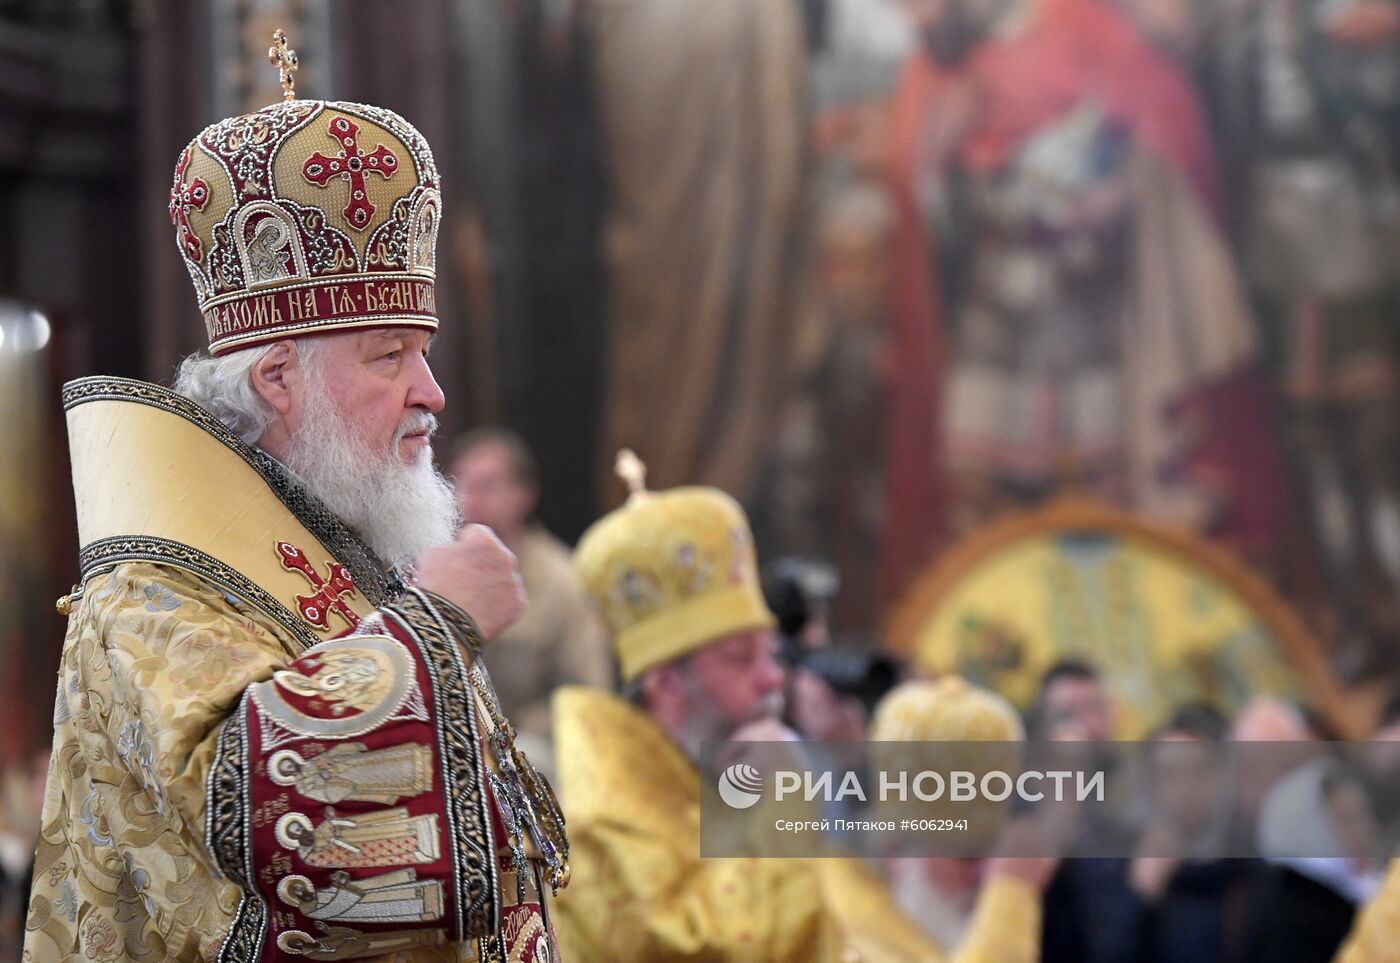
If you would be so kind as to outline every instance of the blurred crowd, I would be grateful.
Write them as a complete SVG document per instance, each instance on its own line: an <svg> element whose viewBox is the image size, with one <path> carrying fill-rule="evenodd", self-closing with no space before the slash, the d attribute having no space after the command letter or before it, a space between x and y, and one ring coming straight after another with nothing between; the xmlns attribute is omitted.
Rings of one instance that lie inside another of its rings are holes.
<svg viewBox="0 0 1400 963"><path fill-rule="evenodd" d="M1388 703L1362 766L1331 756L1338 734L1308 707L1261 696L1230 719L1206 703L1183 704L1149 735L1150 744L1172 744L1176 752L1148 753L1147 787L1155 807L1138 839L1118 843L1139 856L1108 858L1064 844L1063 857L1010 861L1044 887L1043 960L1075 963L1149 960L1186 963L1239 960L1320 963L1332 959L1359 909L1378 889L1400 828L1379 818L1400 810L1400 697ZM783 557L763 567L763 592L776 621L771 655L742 670L738 682L764 704L763 721L749 721L741 738L825 742L980 740L1107 743L1119 739L1114 706L1099 669L1086 661L1063 660L1044 673L1034 705L1024 716L998 695L949 676L931 683L873 645L833 640L829 615L843 588L835 567L816 558ZM504 428L476 430L455 442L448 463L464 519L491 525L518 556L530 601L521 621L485 651L505 709L532 755L552 769L550 697L562 684L617 688L607 641L578 583L569 548L534 522L539 472L525 442ZM896 901L941 946L954 948L971 923L991 859L922 857L886 860L881 868ZM4 773L0 805L0 957L14 958L22 922L48 757L47 751ZM1299 752L1266 755L1275 771L1247 774L1250 839L1221 839L1238 828L1218 808L1222 750L1236 742L1297 743ZM1304 857L1270 825L1297 826L1300 807L1331 857ZM1223 851L1255 853L1251 858L1218 858Z"/></svg>
<svg viewBox="0 0 1400 963"><path fill-rule="evenodd" d="M1231 718L1204 701L1181 705L1145 737L1141 792L1151 808L1128 827L1093 826L1068 831L1060 859L1044 887L1044 961L1250 961L1300 963L1333 961L1361 908L1377 893L1400 840L1400 697L1399 692L1386 705L1368 745L1352 753L1332 726L1310 707L1267 696L1254 699ZM785 678L784 719L808 741L983 740L1108 743L1121 739L1112 698L1096 666L1073 658L1055 664L1042 677L1034 706L1022 716L1003 698L950 677L933 684L914 679L893 658L870 650L833 647L823 620L836 583L825 566L785 559L768 567L769 602L779 617ZM892 859L885 870L899 905L945 949L956 946L972 920L987 860L953 858ZM957 724L891 724L897 716L947 715L971 699ZM978 712L991 719L990 729L967 728ZM1268 744L1236 753L1231 770L1230 749L1244 743ZM1095 855L1095 850L1138 853L1131 857ZM1233 775L1235 792L1224 790Z"/></svg>
<svg viewBox="0 0 1400 963"><path fill-rule="evenodd" d="M1036 856L1053 849L1065 858L1012 860L1043 885L1042 960L1069 963L1245 961L1305 963L1335 960L1358 912L1379 890L1400 839L1400 701L1400 694L1388 702L1368 745L1346 745L1329 723L1308 707L1272 697L1257 697L1231 718L1205 702L1180 705L1135 748L1145 765L1117 778L1137 778L1145 810L1121 821L1094 809L1076 813L1060 844L1023 847L1008 837L1003 848ZM921 682L884 654L832 647L822 625L824 600L803 590L793 562L770 566L770 601L780 618L784 670L784 719L805 741L974 740L1110 743L1121 738L1112 698L1098 669L1086 661L1064 660L1045 672L1031 712L1020 715L1005 699L953 677ZM950 953L972 925L991 860L947 857L888 858L882 868L900 908Z"/></svg>
<svg viewBox="0 0 1400 963"><path fill-rule="evenodd" d="M1314 706L1259 695L1229 718L1216 706L1197 701L1175 707L1144 739L1140 790L1149 809L1128 827L1065 833L1061 857L1005 861L953 857L888 859L880 869L898 905L944 950L955 948L972 923L987 874L1008 871L1028 876L1043 887L1043 960L1068 963L1256 961L1260 963L1323 963L1334 958L1361 907L1377 892L1400 834L1400 700L1400 693L1388 702L1364 752L1340 754L1342 737ZM1044 672L1030 711L1021 714L1000 695L950 676L930 682L868 640L834 633L832 615L846 587L836 566L819 558L790 556L771 559L762 568L763 595L776 620L771 656L740 661L687 693L686 712L715 722L731 712L734 725L711 727L735 739L828 742L989 740L1104 744L1125 738L1103 669L1086 660L1064 659ZM510 431L487 428L457 441L446 466L455 480L464 520L490 524L519 555L530 602L520 623L486 653L508 714L538 756L552 766L549 696L568 683L617 689L607 643L578 584L568 549L532 519L539 495L539 474L527 445ZM1227 812L1220 809L1228 749L1243 743L1269 744L1265 750L1237 756L1236 789ZM645 693L620 687L631 702L661 712ZM1296 839L1299 825L1309 827L1307 841Z"/></svg>

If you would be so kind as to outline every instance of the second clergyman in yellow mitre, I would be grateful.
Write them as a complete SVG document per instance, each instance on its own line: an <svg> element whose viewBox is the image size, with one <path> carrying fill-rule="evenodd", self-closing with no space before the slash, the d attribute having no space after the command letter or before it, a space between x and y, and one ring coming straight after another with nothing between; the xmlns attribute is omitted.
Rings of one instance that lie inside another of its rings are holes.
<svg viewBox="0 0 1400 963"><path fill-rule="evenodd" d="M852 891L841 884L863 878L878 879L878 889L888 886L889 898L883 901L838 899L835 904L843 926L865 959L900 959L898 936L912 926L937 944L952 959L960 961L1029 961L1039 959L1041 940L1041 893L1058 860L1042 857L973 859L929 856L885 859L876 864L853 860L824 860L829 887L838 893ZM966 751L966 743L999 743L992 753L1005 752L1025 740L1024 726L1014 707L1002 697L953 675L937 679L905 682L890 691L875 708L869 733L877 759L888 756L892 767L921 757L916 745L909 755L901 755L897 743L957 745L952 751ZM927 807L912 815L928 816Z"/></svg>
<svg viewBox="0 0 1400 963"><path fill-rule="evenodd" d="M556 906L555 923L563 956L572 963L690 960L723 961L940 961L946 956L899 912L883 883L847 859L700 859L701 774L696 762L703 742L730 740L778 742L799 738L776 719L784 672L774 658L773 620L759 589L749 525L740 507L725 493L705 487L646 493L634 469L634 494L626 506L602 519L582 538L575 558L581 579L603 615L624 679L626 698L576 687L559 691L554 709L561 800L569 821L574 884ZM980 916L976 926L999 930L1039 927L1035 895L1017 892ZM869 919L884 920L885 938L876 941L857 931L847 907L863 907ZM968 946L1001 945L999 940L969 938ZM958 953L964 963L993 958ZM996 957L996 963L1022 963L1018 958Z"/></svg>

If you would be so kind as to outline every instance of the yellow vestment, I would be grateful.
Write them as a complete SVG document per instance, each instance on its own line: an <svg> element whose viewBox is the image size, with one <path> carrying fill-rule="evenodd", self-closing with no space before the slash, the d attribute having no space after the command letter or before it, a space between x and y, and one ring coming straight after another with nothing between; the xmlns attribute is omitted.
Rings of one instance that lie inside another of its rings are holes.
<svg viewBox="0 0 1400 963"><path fill-rule="evenodd" d="M491 730L489 682L470 661L475 630L467 615L436 596L403 586L334 518L287 483L270 458L242 444L200 408L162 388L118 379L87 379L66 388L81 542L82 585L63 604L72 607L56 690L54 741L23 958L34 963L199 960L241 963L275 959L496 960L546 942L538 874L525 871L522 895L502 818L517 824L530 807L495 800L488 782L512 775L497 748L482 750ZM418 908L369 918L357 905L366 880L401 881Z"/></svg>
<svg viewBox="0 0 1400 963"><path fill-rule="evenodd" d="M1386 879L1380 890L1360 912L1352 931L1337 958L1336 963L1391 963L1400 953L1400 860L1392 860Z"/></svg>
<svg viewBox="0 0 1400 963"><path fill-rule="evenodd" d="M841 859L700 859L700 773L650 717L614 695L567 687L556 695L554 710L561 798L568 820L574 884L553 905L557 935L565 963L662 963L679 960L784 963L914 963L948 958L897 910L883 883L856 861ZM960 963L1031 963L1037 955L1040 927L1039 899L1030 887L1007 879L988 883L966 943L952 959Z"/></svg>

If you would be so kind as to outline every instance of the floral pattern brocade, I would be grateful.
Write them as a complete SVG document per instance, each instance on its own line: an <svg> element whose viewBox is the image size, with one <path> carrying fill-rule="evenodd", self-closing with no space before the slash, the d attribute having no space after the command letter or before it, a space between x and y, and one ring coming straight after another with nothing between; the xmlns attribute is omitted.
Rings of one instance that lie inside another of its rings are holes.
<svg viewBox="0 0 1400 963"><path fill-rule="evenodd" d="M127 563L91 578L70 622L59 671L54 745L28 917L24 961L213 960L243 895L239 887L215 874L203 845L204 789L216 728L247 687L296 655L262 614L233 604L223 593L179 571L148 563Z"/></svg>
<svg viewBox="0 0 1400 963"><path fill-rule="evenodd" d="M1396 947L1400 945L1400 861L1392 860L1388 874L1382 888L1358 914L1351 934L1336 959L1335 963L1383 963L1394 958Z"/></svg>
<svg viewBox="0 0 1400 963"><path fill-rule="evenodd" d="M150 563L125 563L88 579L83 598L71 617L57 683L53 752L25 936L24 963L102 963L221 959L225 940L238 917L245 890L217 873L204 842L207 788L221 725L237 708L245 690L297 659L303 648L263 614L186 572ZM448 942L375 956L381 963L464 963L477 958L469 943Z"/></svg>
<svg viewBox="0 0 1400 963"><path fill-rule="evenodd" d="M361 631L306 647L269 616L183 569L131 560L89 578L71 616L57 683L54 743L22 959L29 963L371 959L379 963L496 963L525 947L552 956L534 869L527 900L517 893L504 834L485 789L487 770L456 631L425 594L411 589L364 622Z"/></svg>

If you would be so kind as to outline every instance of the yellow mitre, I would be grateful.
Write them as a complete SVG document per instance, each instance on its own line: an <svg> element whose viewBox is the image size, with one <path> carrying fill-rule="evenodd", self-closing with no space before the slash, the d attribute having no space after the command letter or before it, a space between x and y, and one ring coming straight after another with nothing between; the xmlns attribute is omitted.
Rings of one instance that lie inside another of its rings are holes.
<svg viewBox="0 0 1400 963"><path fill-rule="evenodd" d="M618 456L618 470L633 492L625 505L597 521L582 537L575 553L575 568L608 627L624 681L632 681L651 668L671 661L739 632L773 627L775 620L764 601L758 577L751 531L743 510L733 498L716 488L688 487L653 493L644 488L645 468L632 452L624 450Z"/></svg>
<svg viewBox="0 0 1400 963"><path fill-rule="evenodd" d="M874 712L869 739L878 742L1019 742L1025 739L1024 725L1014 707L1005 699L993 692L973 685L959 676L945 676L935 680L922 680L903 683L892 690L881 700Z"/></svg>

